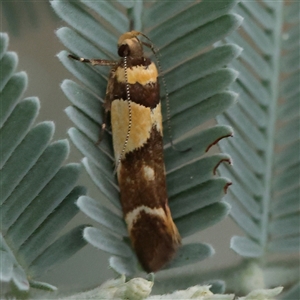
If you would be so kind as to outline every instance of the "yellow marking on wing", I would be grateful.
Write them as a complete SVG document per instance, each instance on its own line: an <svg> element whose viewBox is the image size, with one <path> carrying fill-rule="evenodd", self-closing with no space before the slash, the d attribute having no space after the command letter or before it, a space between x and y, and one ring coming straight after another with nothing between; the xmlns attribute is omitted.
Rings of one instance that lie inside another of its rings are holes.
<svg viewBox="0 0 300 300"><path fill-rule="evenodd" d="M152 124L156 126L158 133L159 131L161 135L163 135L162 124L161 103L160 102L156 107L152 110L151 115Z"/></svg>
<svg viewBox="0 0 300 300"><path fill-rule="evenodd" d="M145 85L148 83L155 83L157 80L158 73L155 64L152 62L148 67L142 66L136 66L129 68L127 68L128 82L130 84L140 83L141 85ZM116 77L119 82L126 82L124 68L120 67L118 67L116 71Z"/></svg>
<svg viewBox="0 0 300 300"><path fill-rule="evenodd" d="M148 107L132 102L131 103L131 119L132 123L129 137L126 148L123 154L123 157L127 153L144 146L144 145L150 137L150 135L153 125L161 135L163 134L162 125L161 105L160 103L152 110ZM128 101L120 100L113 100L111 106L111 118L113 142L115 160L117 163L121 155L128 131L129 122L128 111L129 113ZM121 163L118 167L118 174L121 166Z"/></svg>
<svg viewBox="0 0 300 300"><path fill-rule="evenodd" d="M152 125L151 112L150 108L131 102L132 122L131 130L125 153L127 153L133 150L143 146L147 140L150 136ZM128 106L128 102L123 100L113 100L111 108L111 122L112 124L113 142L116 162L119 158L125 142L128 129L129 121L128 113L129 109Z"/></svg>
<svg viewBox="0 0 300 300"><path fill-rule="evenodd" d="M180 244L181 242L181 238L177 228L172 218L171 214L170 209L167 203L165 204L166 218L166 224L167 230L171 235L175 244Z"/></svg>

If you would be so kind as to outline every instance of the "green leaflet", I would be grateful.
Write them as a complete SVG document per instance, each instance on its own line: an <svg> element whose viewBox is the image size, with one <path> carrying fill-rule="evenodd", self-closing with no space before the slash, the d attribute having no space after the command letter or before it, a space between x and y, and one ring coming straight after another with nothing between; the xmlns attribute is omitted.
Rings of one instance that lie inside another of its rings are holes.
<svg viewBox="0 0 300 300"><path fill-rule="evenodd" d="M292 253L299 252L299 228L300 224L299 195L299 180L300 176L299 161L299 138L300 134L299 119L299 43L295 43L295 39L299 40L299 18L293 10L299 10L299 3L289 5L283 1L272 2L266 1L243 1L234 8L237 13L243 17L242 30L228 37L226 41L238 43L244 49L239 60L232 64L240 73L238 80L231 87L240 94L239 101L222 115L217 117L218 122L232 126L236 133L237 138L220 142L221 149L232 156L233 168L221 165L219 169L222 176L230 176L233 180L233 186L226 197L226 201L232 206L231 215L233 219L243 231L245 236L234 236L231 241L231 248L246 259L253 258L260 258L262 271L265 263L271 257L271 253ZM279 267L270 276L266 273L264 280L271 286L284 270ZM288 281L289 285L295 284L299 279L292 275ZM279 255L273 264L280 260Z"/></svg>
<svg viewBox="0 0 300 300"><path fill-rule="evenodd" d="M1 76L0 80L1 94L0 138L1 142L0 150L1 154L0 184L1 192L0 199L1 233L0 245L1 251L1 260L0 277L2 282L11 283L16 290L23 291L28 291L31 284L36 288L55 290L55 287L48 284L35 281L36 275L41 275L56 264L69 258L86 244L80 235L73 234L76 230L66 233L65 237L72 236L72 242L66 243L66 238L61 248L57 251L59 243L56 239L60 232L68 222L79 212L74 203L79 196L85 193L85 189L81 187L74 187L79 176L80 165L76 164L62 165L69 153L69 145L67 140L51 142L54 131L54 123L49 121L34 124L40 109L40 102L35 96L21 100L27 85L27 77L25 72L14 73L18 60L17 54L7 52L8 44L8 35L0 33L1 62ZM34 261L35 271L31 271L30 266Z"/></svg>

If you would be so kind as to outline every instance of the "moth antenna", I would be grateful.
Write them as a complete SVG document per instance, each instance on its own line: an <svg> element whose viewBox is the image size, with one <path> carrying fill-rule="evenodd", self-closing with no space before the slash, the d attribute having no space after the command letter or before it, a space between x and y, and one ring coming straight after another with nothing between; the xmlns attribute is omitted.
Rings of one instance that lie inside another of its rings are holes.
<svg viewBox="0 0 300 300"><path fill-rule="evenodd" d="M138 34L146 38L150 43L148 43L142 42L142 44L150 48L155 56L157 63L159 72L161 75L162 80L165 92L166 101L167 117L167 121L168 133L171 146L175 151L184 152L190 151L191 149L192 148L183 149L179 149L174 145L173 141L171 121L170 103L169 99L169 95L166 82L165 79L160 62L159 56L160 52L159 51L154 45L150 38L148 37L144 34L140 32L135 33Z"/></svg>
<svg viewBox="0 0 300 300"><path fill-rule="evenodd" d="M104 59L89 59L80 57L70 54L69 53L68 57L75 60L85 63L89 63L93 66L95 65L108 66L112 66L112 67L117 65L117 63L118 62Z"/></svg>
<svg viewBox="0 0 300 300"><path fill-rule="evenodd" d="M191 148L181 149L179 149L174 145L173 140L172 130L171 121L171 113L170 108L169 93L167 87L167 85L165 79L160 62L159 58L158 57L158 51L157 49L155 53L153 50L153 52L157 61L158 68L161 75L162 81L164 87L165 93L166 102L167 118L167 125L169 138L171 146L175 151L184 152L182 153L187 152L191 150ZM154 50L154 45L153 48Z"/></svg>
<svg viewBox="0 0 300 300"><path fill-rule="evenodd" d="M128 107L128 116L129 120L128 123L128 127L126 136L125 140L120 156L117 161L115 169L115 174L117 171L117 169L120 163L126 149L128 142L131 130L132 124L132 115L131 102L129 86L128 82L127 63L127 56L124 56L124 70L126 85L126 91Z"/></svg>

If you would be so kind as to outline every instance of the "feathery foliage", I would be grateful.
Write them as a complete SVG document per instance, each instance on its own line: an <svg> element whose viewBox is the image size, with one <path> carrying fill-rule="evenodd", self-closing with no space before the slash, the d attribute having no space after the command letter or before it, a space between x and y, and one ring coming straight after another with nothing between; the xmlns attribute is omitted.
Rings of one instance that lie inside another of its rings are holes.
<svg viewBox="0 0 300 300"><path fill-rule="evenodd" d="M221 125L199 130L200 126L226 110L236 99L236 94L227 90L229 85L235 81L238 72L225 66L240 54L241 49L232 43L214 48L213 44L219 41L237 28L242 20L238 15L230 13L237 1L228 0L220 2L209 1L171 2L159 1L154 3L130 2L100 1L51 1L54 11L71 27L60 28L56 34L69 51L81 57L92 58L116 59L117 38L123 33L130 30L130 25L148 35L160 51L161 63L169 91L171 110L171 123L174 142L179 149L193 148L185 154L174 151L170 146L167 129L165 108L163 103L165 155L169 203L174 220L184 238L215 224L224 218L229 212L229 206L221 200L231 182L228 178L216 176L216 168L223 162L230 162L230 157L225 154L215 154L208 157L203 157L210 147L221 139L232 135L231 127ZM73 105L65 111L76 127L69 130L69 137L85 157L83 163L88 173L106 199L102 204L88 197L80 197L77 203L81 210L101 224L101 228L85 228L83 237L90 243L98 248L111 254L110 266L119 273L132 276L137 270L136 258L128 241L128 234L122 216L117 182L113 172L113 152L110 132L106 132L104 140L97 146L102 119L101 113L107 82L108 69L104 67L93 67L68 59L66 50L57 55L67 69L81 81L81 85L69 80L63 82L62 89ZM183 245L174 261L166 269L185 266L204 259L212 255L214 251L210 245L199 243Z"/></svg>
<svg viewBox="0 0 300 300"><path fill-rule="evenodd" d="M267 286L271 286L279 282L288 286L299 281L299 261L291 256L291 260L281 258L286 261L278 266L279 260L269 262L273 253L290 254L299 253L300 247L300 221L299 186L300 170L299 165L300 159L300 106L299 99L300 91L299 84L300 80L299 17L300 5L298 1L285 5L284 1L250 1L242 1L234 10L245 19L239 31L234 33L228 38L229 42L237 43L244 49L239 60L231 65L241 73L238 79L231 87L240 94L238 103L217 118L220 123L233 126L236 138L220 142L221 149L231 155L234 163L232 168L228 168L224 165L220 166L221 175L230 177L235 183L229 191L225 199L232 207L230 215L244 232L246 236L234 236L231 240L231 248L245 259L259 259L264 270L264 280Z"/></svg>
<svg viewBox="0 0 300 300"><path fill-rule="evenodd" d="M0 116L0 166L0 208L1 222L0 247L1 251L0 260L0 281L10 283L16 290L28 291L30 286L42 289L54 290L56 288L48 284L36 281L36 279L56 264L63 261L83 247L86 243L82 238L83 225L78 227L57 238L58 234L71 219L77 214L78 210L74 203L79 196L85 194L85 188L75 185L81 168L79 164L70 164L62 166L69 153L69 145L67 139L50 143L54 132L54 122L48 122L34 123L40 109L39 99L33 97L22 99L22 95L27 86L27 76L25 72L14 73L18 63L17 53L7 51L8 45L8 36L0 33L0 61L1 67L0 90L1 107Z"/></svg>
<svg viewBox="0 0 300 300"><path fill-rule="evenodd" d="M292 254L299 250L299 73L299 1L285 6L283 1L243 1L234 8L237 1L159 1L155 2L115 1L56 1L51 4L57 12L72 28L61 28L56 32L69 51L83 57L116 59L115 50L118 36L129 29L130 24L147 34L161 50L161 63L170 93L172 131L178 148L193 148L184 154L171 150L167 131L165 135L165 156L170 206L175 220L183 239L214 224L229 214L229 205L220 201L230 177L234 183L225 199L232 207L231 216L246 234L242 237L232 237L231 248L245 259L239 266L215 271L194 273L182 267L179 275L166 272L159 272L155 290L171 291L202 282L213 283L214 292L224 290L224 283L213 278L225 280L228 288L237 292L246 293L253 289L271 287L280 284L293 287L282 294L282 299L298 299L300 290L298 268L299 261L294 258L270 261L272 253ZM60 141L49 144L54 128L50 121L33 126L40 105L36 97L20 100L27 84L25 73L14 73L17 63L17 55L7 51L8 39L6 35L0 35L1 76L0 80L1 100L0 122L1 152L1 219L1 281L10 282L14 288L27 292L29 286L53 290L53 286L34 280L54 264L67 258L85 244L81 237L82 227L77 228L53 242L59 231L78 212L73 203L85 190L74 186L78 172L78 165L60 166L69 152L67 141ZM67 79L61 86L73 105L65 110L77 128L69 129L69 136L85 157L82 163L108 202L101 202L82 195L77 201L77 206L100 224L100 228L86 228L83 232L87 241L112 255L110 265L119 273L132 274L136 272L136 259L129 244L127 230L122 218L117 185L113 172L113 160L111 139L109 131L99 147L96 146L102 121L100 113L106 87L107 69L90 67L67 59L65 51L58 55L64 64L82 82L81 86ZM186 266L186 259L193 263L214 254L212 247L205 244L186 244L169 268ZM212 145L233 133L232 126L236 137L220 141L221 149L232 156L234 168L219 163L232 160L226 153L202 157ZM241 18L231 13L233 9L245 18L242 29L226 38L241 22ZM229 86L240 95L238 104L226 111L236 96L227 90ZM215 116L220 124L203 130L203 124ZM239 71L239 80L234 83L237 73L231 69L223 67L229 64ZM233 61L242 51L236 44L243 48L240 61ZM215 175L217 166L224 178ZM47 208L38 204L46 199ZM229 44L223 45L219 41L225 38Z"/></svg>

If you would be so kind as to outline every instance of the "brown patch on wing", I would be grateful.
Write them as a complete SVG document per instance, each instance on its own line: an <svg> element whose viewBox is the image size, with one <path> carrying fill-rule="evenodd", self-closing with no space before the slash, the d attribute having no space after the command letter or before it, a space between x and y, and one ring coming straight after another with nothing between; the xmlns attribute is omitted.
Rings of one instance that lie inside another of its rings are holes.
<svg viewBox="0 0 300 300"><path fill-rule="evenodd" d="M131 240L139 260L144 269L148 272L155 272L159 270L169 262L174 256L180 244L180 238L177 229L172 220L171 216L167 216L164 219L160 217L142 211L136 221L130 233Z"/></svg>
<svg viewBox="0 0 300 300"><path fill-rule="evenodd" d="M114 97L115 79L115 68L112 68L109 74L107 87L106 89L105 100L103 106L106 112L110 111L111 109L111 102L115 99Z"/></svg>
<svg viewBox="0 0 300 300"><path fill-rule="evenodd" d="M128 67L137 66L139 65L147 67L148 66L151 64L151 60L147 57L132 57L128 56L128 63L127 61ZM123 68L124 68L124 61L122 60L120 60L119 66Z"/></svg>
<svg viewBox="0 0 300 300"><path fill-rule="evenodd" d="M142 69L143 77L152 78L152 80L145 84L142 84L138 82L132 84L128 83L131 101L151 108L155 108L160 101L159 88L159 84L157 80L157 71L155 65L147 58L144 57L139 59L128 59L128 70L132 70L138 66ZM115 69L111 75L109 79L110 102L116 99L120 99L127 100L126 85L124 74L119 78L116 74L116 69L120 75L120 69L124 69L123 62L122 60ZM138 73L137 71L134 77L138 77ZM150 64L152 68L148 68ZM141 82L145 82L144 78ZM155 67L156 73L153 70ZM138 71L138 69L135 70Z"/></svg>
<svg viewBox="0 0 300 300"><path fill-rule="evenodd" d="M131 101L141 105L152 108L156 107L156 105L160 102L159 89L159 83L157 82L155 83L151 83L144 85L139 84L141 83L129 84L129 89ZM113 82L114 87L113 92L113 99L121 99L125 100L127 99L126 88L126 83L121 83L114 79L114 84Z"/></svg>
<svg viewBox="0 0 300 300"><path fill-rule="evenodd" d="M163 146L161 134L157 131L156 127L152 127L150 137L142 147L126 154L120 165L118 176L122 204L124 216L140 206L145 206L151 209L158 208L162 208L164 212L164 216L160 216L142 211L137 215L136 219L132 221L130 234L132 244L143 267L149 272L154 272L160 269L173 258L180 243L180 237L176 227L172 219L168 205L165 174L165 170L163 158ZM154 177L151 181L145 173L145 166L154 171Z"/></svg>
<svg viewBox="0 0 300 300"><path fill-rule="evenodd" d="M163 155L163 148L162 137L155 127L152 127L150 137L143 146L130 152L126 153L121 161L118 174L118 178L121 194L121 199L124 215L140 205L144 205L151 208L164 207L167 202L167 197L164 162ZM144 166L147 166L153 169L155 178L154 182L146 179L144 175Z"/></svg>

